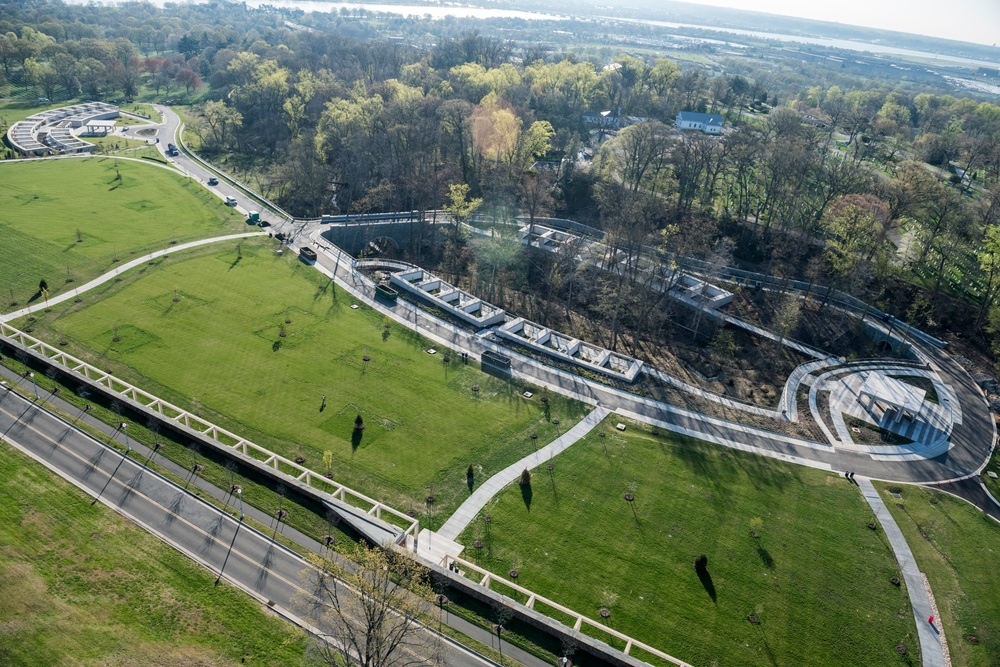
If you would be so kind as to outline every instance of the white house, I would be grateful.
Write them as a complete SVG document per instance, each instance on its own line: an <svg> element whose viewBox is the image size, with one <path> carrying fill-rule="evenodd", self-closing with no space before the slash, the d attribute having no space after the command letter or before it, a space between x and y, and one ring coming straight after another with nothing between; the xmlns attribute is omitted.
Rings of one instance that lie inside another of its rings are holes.
<svg viewBox="0 0 1000 667"><path fill-rule="evenodd" d="M708 134L720 134L723 126L723 119L721 115L690 112L679 112L676 118L675 125L678 129L684 130L687 129L696 129Z"/></svg>

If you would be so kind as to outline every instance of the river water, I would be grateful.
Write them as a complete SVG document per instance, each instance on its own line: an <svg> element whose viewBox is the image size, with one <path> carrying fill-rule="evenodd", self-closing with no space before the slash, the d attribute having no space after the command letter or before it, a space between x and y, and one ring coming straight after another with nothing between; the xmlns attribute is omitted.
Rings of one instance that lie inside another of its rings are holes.
<svg viewBox="0 0 1000 667"><path fill-rule="evenodd" d="M643 19L618 19L614 17L601 17L607 19L670 28L691 28L717 31L763 39L771 39L779 41L816 45L847 50L922 58L940 61L943 64L957 63L969 66L1000 68L1000 57L994 62L894 47L882 44L839 39L809 37L793 35L691 24L667 22Z"/></svg>
<svg viewBox="0 0 1000 667"><path fill-rule="evenodd" d="M315 12L339 12L342 8L350 10L362 9L373 12L381 12L420 17L427 16L436 19L452 16L459 18L513 18L529 20L566 20L568 16L535 12L462 6L383 4L344 2L325 2L318 0L245 0L248 6L257 7L264 5ZM945 64L961 64L966 66L1000 68L1000 57L994 62L900 48L874 43L835 39L806 37L794 35L641 19L623 19L605 16L600 18L668 28L694 28L786 42L809 44L854 51L927 59ZM70 4L88 4L93 0L64 0ZM161 6L174 0L151 0L154 5Z"/></svg>

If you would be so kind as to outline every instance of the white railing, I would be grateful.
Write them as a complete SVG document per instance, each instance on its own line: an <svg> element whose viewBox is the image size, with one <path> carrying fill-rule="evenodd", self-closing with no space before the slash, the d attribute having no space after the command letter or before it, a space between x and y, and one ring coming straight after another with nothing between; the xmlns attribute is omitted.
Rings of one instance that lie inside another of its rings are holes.
<svg viewBox="0 0 1000 667"><path fill-rule="evenodd" d="M626 643L623 653L628 655L634 647L680 667L692 667L691 665L627 635L557 603L511 581L497 575L477 565L459 557L445 555L444 566L450 570L456 565L466 578L488 589L491 583L495 582L528 597L523 606L534 610L536 604L540 603L574 619L573 630L580 631L585 625ZM483 576L481 580L477 582L467 575L470 571Z"/></svg>
<svg viewBox="0 0 1000 667"><path fill-rule="evenodd" d="M102 386L132 403L152 410L212 440L221 447L237 451L274 471L306 485L321 497L325 495L360 509L382 521L383 512L404 522L403 536L410 536L415 544L419 531L419 520L368 496L256 444L135 386L5 323L0 322L0 336L28 350L32 350L47 360Z"/></svg>

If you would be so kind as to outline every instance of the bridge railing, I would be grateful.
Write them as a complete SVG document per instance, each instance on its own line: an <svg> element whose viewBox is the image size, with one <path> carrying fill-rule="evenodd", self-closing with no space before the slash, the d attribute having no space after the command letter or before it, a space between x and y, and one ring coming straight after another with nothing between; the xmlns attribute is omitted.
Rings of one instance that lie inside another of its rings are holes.
<svg viewBox="0 0 1000 667"><path fill-rule="evenodd" d="M249 459L281 476L300 482L320 500L336 499L359 509L384 521L383 514L393 518L405 536L412 536L414 545L419 534L419 520L349 487L329 479L324 475L282 456L184 409L135 386L3 322L0 322L0 336L14 345L33 352L48 363L69 371L99 385L128 403L148 409L195 432L220 449L239 452Z"/></svg>

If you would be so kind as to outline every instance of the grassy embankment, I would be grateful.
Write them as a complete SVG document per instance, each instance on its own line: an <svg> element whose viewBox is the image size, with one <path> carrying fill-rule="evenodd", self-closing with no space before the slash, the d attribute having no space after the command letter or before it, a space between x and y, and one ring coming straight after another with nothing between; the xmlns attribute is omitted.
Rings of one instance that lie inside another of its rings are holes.
<svg viewBox="0 0 1000 667"><path fill-rule="evenodd" d="M0 664L22 666L129 664L157 666L195 664L210 667L226 665L302 665L307 641L305 635L262 609L259 604L230 586L213 586L214 575L102 505L92 505L89 497L7 446L0 443L0 600Z"/></svg>
<svg viewBox="0 0 1000 667"><path fill-rule="evenodd" d="M837 476L676 436L657 434L635 424L624 435L611 428L617 417L592 433L551 462L554 470L534 469L530 493L512 484L484 510L492 522L475 521L460 538L466 546L482 539L481 553L469 547L465 556L506 577L510 568L519 569L518 583L597 620L602 606L610 611L610 626L695 665L919 665L919 645L905 585L897 589L888 579L898 575L895 561L881 533L866 528L872 514L854 485ZM700 555L708 556L706 572L700 577L693 564ZM894 650L901 642L909 652L904 658Z"/></svg>
<svg viewBox="0 0 1000 667"><path fill-rule="evenodd" d="M587 411L584 405L555 396L543 405L540 391L530 400L521 396L522 386L481 373L475 361L467 366L444 350L428 355L429 341L363 307L351 309L352 300L324 276L291 256L277 256L266 239L208 248L187 258L172 258L118 284L107 284L79 304L63 303L28 323L41 338L66 343L65 349L286 456L305 459L305 465L321 472L332 471L336 480L421 515L422 521L438 526L471 492L466 468L473 465L472 487L567 430ZM360 413L366 428L356 433L353 422ZM435 503L425 504L427 495L435 496Z"/></svg>
<svg viewBox="0 0 1000 667"><path fill-rule="evenodd" d="M0 301L7 309L13 301L21 306L37 295L39 280L47 280L50 296L65 292L107 271L137 255L168 247L172 243L245 231L244 219L197 183L156 165L109 158L83 159L0 163L0 233L4 237L0 247Z"/></svg>
<svg viewBox="0 0 1000 667"><path fill-rule="evenodd" d="M919 567L926 575L936 600L945 632L953 665L967 667L986 667L1000 664L1000 597L996 594L1000 586L1000 570L994 565L1000 556L1000 525L964 501L942 492L918 487L904 486L900 488L902 499L898 500L890 497L887 490L894 485L880 483L876 485L909 544Z"/></svg>

